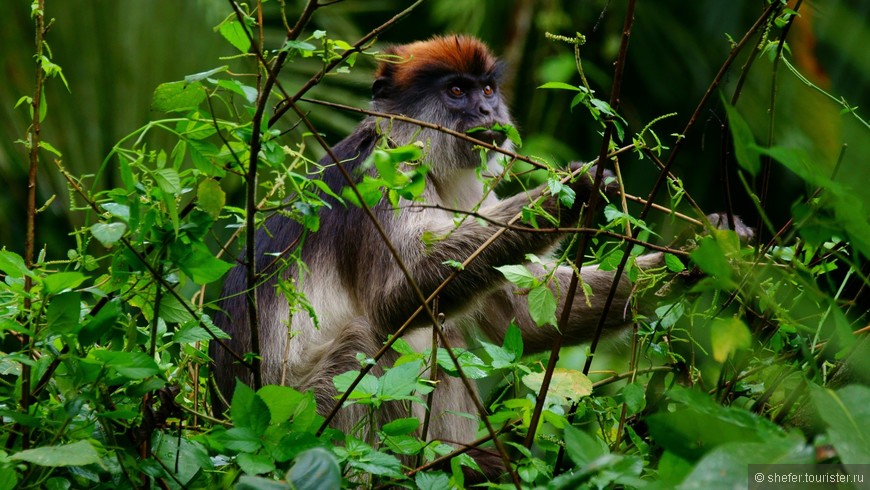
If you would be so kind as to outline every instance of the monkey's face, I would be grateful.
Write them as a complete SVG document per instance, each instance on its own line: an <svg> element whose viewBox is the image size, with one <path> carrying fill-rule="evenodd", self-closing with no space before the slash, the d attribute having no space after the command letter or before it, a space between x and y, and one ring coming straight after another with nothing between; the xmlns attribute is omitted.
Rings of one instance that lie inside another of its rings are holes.
<svg viewBox="0 0 870 490"><path fill-rule="evenodd" d="M433 72L421 73L414 79L413 88L394 91L385 90L378 92L379 86L375 85L375 106L382 111L401 114L448 128L463 134L474 128L485 128L468 134L482 141L502 146L507 145L505 133L491 129L496 125L511 125L512 121L499 89L495 73L476 74ZM406 144L412 141L423 141L430 150L430 157L437 158L438 164L434 171L477 167L480 163L480 153L471 142L431 129L421 129L414 125L393 123L391 137L397 144Z"/></svg>

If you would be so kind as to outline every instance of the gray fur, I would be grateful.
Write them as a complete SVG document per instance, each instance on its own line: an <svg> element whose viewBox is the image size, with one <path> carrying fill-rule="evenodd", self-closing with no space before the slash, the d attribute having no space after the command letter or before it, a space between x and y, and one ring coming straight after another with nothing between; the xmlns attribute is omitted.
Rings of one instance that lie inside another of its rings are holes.
<svg viewBox="0 0 870 490"><path fill-rule="evenodd" d="M333 209L322 213L321 231L305 236L302 256L308 267L307 273L289 267L278 274L286 280L294 280L319 314L320 329L306 313L291 315L286 301L275 289L275 278L264 283L258 290L263 383L283 383L302 390L313 389L321 414L330 411L335 395L332 376L360 368L357 352L371 356L420 304L369 220L358 208L334 203ZM560 235L507 231L479 255L439 296L438 308L447 318L446 329L454 347L464 346L464 336L481 333L498 343L513 318L522 330L527 353L549 349L554 330L533 325L524 300L494 267L523 262L527 253L544 254L556 245ZM474 175L480 157L471 144L436 131L400 122L389 123L368 117L350 136L336 146L335 152L351 171L359 173L362 160L372 151L379 132L389 129L389 139L397 145L420 141L427 147L426 162L431 168L423 198L427 204L471 210L481 201L480 213L502 223L511 219L533 198L541 194L541 189L499 201L493 195L484 196L484 186ZM456 229L453 213L427 207L396 212L383 202L373 209L424 295L434 291L454 269L442 263L448 259L463 261L498 230L495 226L482 226L477 220L467 219ZM428 438L465 444L476 437L478 422L449 412L476 413L470 397L458 379L440 376ZM425 94L414 107L396 107L392 99L374 100L375 109L400 113L462 131L475 126L512 122L500 97L494 111L451 111L439 102L437 94ZM589 307L584 297L575 298L565 336L571 344L590 339L614 275L586 266L581 277L595 292ZM229 344L238 353L251 351L244 295L245 269L237 266L226 281L222 306L227 314L216 317L219 326L234 337ZM265 222L269 232L257 232L259 266L272 261L268 253L283 250L302 233L301 226L285 217L275 216ZM237 377L250 385L251 374L220 349L212 347L217 386L229 400ZM589 180L583 177L573 184L578 202L571 210L548 198L543 208L569 226L576 224L581 206L593 192ZM623 315L631 285L623 278L606 325L613 330L627 323ZM406 337L413 346L424 350L431 341L431 327L422 315ZM366 412L352 405L340 411L332 425L347 432ZM573 270L560 266L554 290L559 291L561 305ZM382 421L408 415L401 406L388 406L378 414ZM333 167L322 178L337 192L345 185ZM428 247L420 240L426 231L447 238ZM490 475L499 470L494 458L483 455L479 458ZM412 413L422 418L423 408L415 405ZM389 367L395 354L380 363Z"/></svg>

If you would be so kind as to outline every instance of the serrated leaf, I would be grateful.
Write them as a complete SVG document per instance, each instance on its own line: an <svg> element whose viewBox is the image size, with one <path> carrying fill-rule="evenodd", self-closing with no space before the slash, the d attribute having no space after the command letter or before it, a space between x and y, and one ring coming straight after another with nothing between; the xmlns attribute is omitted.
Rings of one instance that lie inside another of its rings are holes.
<svg viewBox="0 0 870 490"><path fill-rule="evenodd" d="M271 472L275 470L275 464L269 456L265 454L253 454L243 452L238 455L236 460L243 472L250 475L257 475Z"/></svg>
<svg viewBox="0 0 870 490"><path fill-rule="evenodd" d="M176 259L180 269L195 282L202 285L208 284L219 279L233 267L233 264L217 259L202 242L196 242L186 249L188 253Z"/></svg>
<svg viewBox="0 0 870 490"><path fill-rule="evenodd" d="M181 192L181 181L180 176L176 170L172 168L165 168L154 171L155 180L159 188L166 193L174 196Z"/></svg>
<svg viewBox="0 0 870 490"><path fill-rule="evenodd" d="M85 440L81 440L74 443L58 446L44 446L32 449L24 450L9 456L9 459L15 460L26 461L37 465L50 467L83 466L100 463L100 457L91 443Z"/></svg>
<svg viewBox="0 0 870 490"><path fill-rule="evenodd" d="M119 241L123 236L127 229L127 224L119 222L115 222L113 223L97 223L91 226L90 230L93 236L105 247L110 247Z"/></svg>
<svg viewBox="0 0 870 490"><path fill-rule="evenodd" d="M255 434L262 434L269 425L271 418L269 407L265 403L254 391L242 382L237 380L236 387L231 401L230 412L234 425L239 428L245 428L250 430Z"/></svg>
<svg viewBox="0 0 870 490"><path fill-rule="evenodd" d="M420 472L416 474L414 482L419 490L441 490L451 488L449 476L440 471L427 471L425 472Z"/></svg>
<svg viewBox="0 0 870 490"><path fill-rule="evenodd" d="M551 380L548 390L547 395L554 402L561 405L567 405L584 397L588 396L592 393L593 385L590 379L579 371L563 368L555 368ZM522 378L522 383L537 393L541 390L543 382L544 372L528 374Z"/></svg>
<svg viewBox="0 0 870 490"><path fill-rule="evenodd" d="M495 267L495 269L502 273L508 281L520 288L531 288L535 286L539 283L539 280L533 276L531 272L523 265L507 265L503 266Z"/></svg>
<svg viewBox="0 0 870 490"><path fill-rule="evenodd" d="M528 296L529 313L534 322L539 326L551 325L556 326L556 321L555 314L557 310L557 306L555 297L553 293L547 285L539 285L530 290Z"/></svg>

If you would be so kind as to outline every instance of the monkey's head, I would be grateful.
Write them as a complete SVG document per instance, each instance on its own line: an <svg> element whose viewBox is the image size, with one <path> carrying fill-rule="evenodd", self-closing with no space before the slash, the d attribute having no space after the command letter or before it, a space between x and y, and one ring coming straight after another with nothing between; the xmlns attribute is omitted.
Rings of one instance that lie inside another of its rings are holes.
<svg viewBox="0 0 870 490"><path fill-rule="evenodd" d="M490 128L496 124L513 124L499 87L502 64L481 41L467 35L437 36L429 40L388 48L384 53L392 56L381 62L376 71L376 78L372 86L374 108L382 112L400 114L440 125L461 132L478 127ZM475 167L480 161L471 144L436 131L394 125L391 136L400 139L419 139L431 145L431 150L437 153L440 167L447 165L456 168ZM471 134L476 138L503 145L506 137L500 132L483 131ZM410 141L398 141L404 145Z"/></svg>

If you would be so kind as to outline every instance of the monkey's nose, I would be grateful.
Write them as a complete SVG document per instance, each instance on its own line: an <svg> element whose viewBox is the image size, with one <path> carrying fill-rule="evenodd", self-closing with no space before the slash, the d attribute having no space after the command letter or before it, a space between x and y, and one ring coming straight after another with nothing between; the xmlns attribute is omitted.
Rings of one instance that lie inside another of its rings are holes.
<svg viewBox="0 0 870 490"><path fill-rule="evenodd" d="M478 109L481 115L485 115L486 116L490 115L492 112L490 108L485 105L487 104L480 104Z"/></svg>

